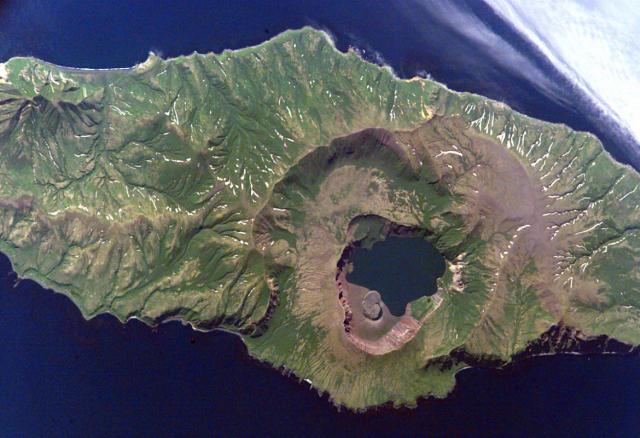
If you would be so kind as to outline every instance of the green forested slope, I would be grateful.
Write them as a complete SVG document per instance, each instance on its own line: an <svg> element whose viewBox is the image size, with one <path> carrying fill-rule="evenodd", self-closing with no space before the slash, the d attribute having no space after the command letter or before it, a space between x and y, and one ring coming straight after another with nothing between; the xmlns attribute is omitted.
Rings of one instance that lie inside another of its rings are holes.
<svg viewBox="0 0 640 438"><path fill-rule="evenodd" d="M430 80L399 80L387 69L366 63L355 52L339 53L323 33L307 28L288 32L258 46L220 54L194 55L164 61L154 56L132 69L101 71L67 69L29 58L13 58L0 66L0 250L9 256L17 273L69 296L87 317L108 311L122 320L135 317L152 324L176 318L203 329L222 328L242 334L252 355L293 371L346 406L360 408L389 401L411 404L419 395L446 395L462 362L441 366L451 351L462 349L471 355L507 361L556 323L571 326L588 336L606 335L631 344L640 344L639 212L638 174L612 160L594 136L525 117L502 104L475 95L455 93ZM421 228L447 258L449 267L434 297L420 301L425 323L416 336L399 350L376 358L356 348L344 337L343 314L335 288L336 263L349 240L349 225L358 216L374 214L396 223Z"/></svg>

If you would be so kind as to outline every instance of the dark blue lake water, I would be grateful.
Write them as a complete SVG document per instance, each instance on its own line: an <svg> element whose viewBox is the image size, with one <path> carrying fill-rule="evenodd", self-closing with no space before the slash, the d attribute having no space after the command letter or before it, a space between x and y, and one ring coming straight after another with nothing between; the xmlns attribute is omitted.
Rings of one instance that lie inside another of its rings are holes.
<svg viewBox="0 0 640 438"><path fill-rule="evenodd" d="M339 412L304 385L248 358L240 339L225 333L197 333L174 322L153 330L135 321L123 325L107 315L86 322L69 300L25 280L16 286L7 258L0 259L0 437L237 436L343 435L364 436L380 433L408 436L637 436L640 429L640 357L551 357L529 360L503 370L467 370L459 374L457 388L447 400L422 402L417 410L380 410L361 415ZM470 41L452 33L450 27L423 7L407 22L407 1L258 1L76 0L18 0L0 2L0 60L16 55L33 55L61 65L88 67L124 67L142 61L150 49L167 56L253 45L283 30L310 24L332 31L341 49L355 43L373 58L377 51L401 75L410 76L422 69L456 89L478 92L504 101L530 115L592 131L602 138L610 151L623 161L635 162L617 133L606 124L594 124L594 112L576 95L572 105L562 105L540 93L531 83L500 67ZM503 23L478 2L454 2L509 39L561 84L562 79ZM567 83L565 99L574 93Z"/></svg>
<svg viewBox="0 0 640 438"><path fill-rule="evenodd" d="M383 300L393 315L399 316L405 313L406 304L423 296L431 295L437 291L437 280L445 272L445 259L429 242L419 237L403 237L391 236L374 244L371 249L360 247L353 250L349 257L354 267L353 271L347 274L347 279L352 283L376 290L381 293Z"/></svg>

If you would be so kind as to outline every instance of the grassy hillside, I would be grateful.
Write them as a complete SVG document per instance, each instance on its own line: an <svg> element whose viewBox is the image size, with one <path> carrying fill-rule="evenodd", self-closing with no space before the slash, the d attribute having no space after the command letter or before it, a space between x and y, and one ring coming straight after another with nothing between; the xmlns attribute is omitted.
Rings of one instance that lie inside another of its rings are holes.
<svg viewBox="0 0 640 438"><path fill-rule="evenodd" d="M640 277L636 268L640 254L640 177L612 160L594 136L522 116L502 104L475 95L455 93L430 80L399 80L387 69L362 61L356 53L340 53L323 33L307 28L286 32L258 46L219 54L193 55L167 60L154 57L128 70L97 71L62 68L31 58L13 58L0 67L0 251L8 254L17 273L68 295L88 318L107 311L124 321L134 316L152 325L176 318L202 329L222 328L242 335L252 355L291 370L348 407L361 408L386 402L411 404L422 395L444 396L453 386L455 372L467 363L447 360L452 351L464 351L471 357L507 362L556 323L572 326L585 336L605 335L630 344L640 344ZM350 223L367 214L422 230L447 259L448 269L434 298L419 300L421 330L400 349L376 357L357 348L345 334L344 313L335 284L337 264L346 245L352 240Z"/></svg>

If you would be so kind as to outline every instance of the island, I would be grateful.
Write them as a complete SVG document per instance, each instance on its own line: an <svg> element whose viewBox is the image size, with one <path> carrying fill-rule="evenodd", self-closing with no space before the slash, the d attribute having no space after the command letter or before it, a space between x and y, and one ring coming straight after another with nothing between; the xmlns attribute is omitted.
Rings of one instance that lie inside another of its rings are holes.
<svg viewBox="0 0 640 438"><path fill-rule="evenodd" d="M630 352L640 343L640 175L611 158L594 135L521 115L504 104L473 94L455 92L430 79L398 79L390 69L364 61L355 50L340 52L325 33L308 27L283 33L257 46L215 54L195 54L164 60L154 55L130 69L88 70L60 67L34 58L13 58L0 65L0 251L8 255L17 274L68 296L87 318L107 312L124 321L136 318L152 325L176 319L198 330L224 330L241 336L250 355L309 383L337 404L357 411L383 404L414 406L419 397L444 397L454 388L456 372L468 366L501 366L526 356L567 352ZM434 293L411 302L402 316L388 312L384 293L348 281L349 249L383 240L388 236L412 236L427 240L444 258L445 267Z"/></svg>

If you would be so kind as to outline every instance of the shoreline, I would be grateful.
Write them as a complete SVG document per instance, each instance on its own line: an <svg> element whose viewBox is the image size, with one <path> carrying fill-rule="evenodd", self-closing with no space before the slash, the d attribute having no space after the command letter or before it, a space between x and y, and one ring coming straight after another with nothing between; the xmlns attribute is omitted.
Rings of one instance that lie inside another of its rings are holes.
<svg viewBox="0 0 640 438"><path fill-rule="evenodd" d="M411 412L422 407L431 400L445 400L459 387L458 375L466 370L475 369L482 369L500 371L506 371L523 363L540 358L556 356L570 356L591 357L640 356L640 346L633 346L603 335L597 336L586 336L586 342L595 342L605 346L611 341L621 349L600 351L568 350L551 352L538 350L527 351L530 347L535 345L546 334L560 329L560 325L553 325L538 338L528 344L525 350L513 356L507 361L499 363L492 359L475 357L475 363L465 365L455 372L455 384L450 389L445 396L423 395L415 399L414 403L397 405L390 401L362 409L348 407L335 401L327 391L317 387L311 382L285 366L275 366L268 361L252 355L245 340L245 336L236 332L219 327L208 329L199 328L192 323L176 318L172 318L159 322L150 323L135 316L128 317L125 321L110 312L102 312L87 318L71 298L67 295L45 286L35 280L28 278L20 278L16 272L11 268L11 273L15 274L17 282L25 280L33 283L43 290L38 292L53 293L64 297L80 314L86 324L98 318L114 318L121 327L126 327L129 322L136 321L144 328L150 331L157 329L167 323L175 323L196 333L208 334L218 332L230 335L239 339L244 349L243 353L245 358L254 364L271 370L286 378L294 381L307 391L313 389L318 395L319 399L330 403L338 413L343 414L353 413L358 415L371 414L380 414L391 411L396 412L402 411ZM443 358L450 358L452 354L456 355L455 350ZM10 261L9 257L3 252L2 254ZM573 328L564 326L568 331Z"/></svg>
<svg viewBox="0 0 640 438"><path fill-rule="evenodd" d="M245 341L245 335L221 327L207 328L197 327L193 322L177 317L171 317L164 319L154 320L144 319L134 315L127 317L123 319L116 315L108 311L104 311L91 315L86 315L81 307L76 304L73 298L70 294L63 292L59 292L55 288L47 286L46 279L24 277L34 282L44 289L48 289L54 292L66 296L80 311L82 315L86 320L90 320L102 314L109 314L115 317L124 325L131 320L137 320L152 328L157 327L166 322L176 321L186 326L190 326L193 331L205 333L216 331L220 331L234 334L240 338L248 351L247 345ZM492 104L506 107L509 110L530 120L538 121L539 120L517 112L508 105L473 93L459 92L451 90L445 85L433 80L417 77L409 79L399 78L393 70L389 67L390 74L398 80L405 81L411 81L418 80L437 84L450 92L455 94L476 96L481 98ZM73 71L79 74L89 74L113 71L126 72L130 72L144 65L145 61L132 67L125 68L103 69L87 69L58 66L45 61L35 60L65 71ZM591 136L598 141L599 145L612 162L622 167L627 167L637 175L640 174L634 167L628 164L622 163L613 158L609 152L595 135L587 131L586 134ZM246 47L241 49L232 50L231 52L239 52L250 49L257 46L270 43L282 37L290 32L300 32L300 30L290 30L282 33L266 41L253 46ZM343 52L336 48L335 42L327 32L323 31L319 31L329 41L333 49L344 56L349 56L349 52ZM570 352L550 353L540 352L540 356L563 354L573 354L580 355L584 353ZM185 57L196 56L222 56L212 53L201 55L202 54L187 55ZM624 354L626 353L606 352L601 353L585 353L588 354ZM168 58L161 62L168 62L185 56L180 56L173 58ZM565 127L571 129L568 125L546 122L553 125ZM289 370L283 367L290 374L296 374ZM148 59L156 59L151 54ZM537 353L533 353L530 357L536 357ZM13 264L11 264L12 272L16 272L13 269ZM7 254L7 258L11 261L11 257ZM457 372L459 372L467 368L466 366ZM515 359L507 363L514 363ZM253 357L249 353L248 357ZM222 52L223 55L227 50Z"/></svg>
<svg viewBox="0 0 640 438"><path fill-rule="evenodd" d="M308 25L295 29L288 29L256 44L234 49L226 49L218 53L212 51L203 53L195 51L191 53L163 58L150 51L146 59L130 67L98 68L87 68L58 65L32 56L16 56L0 62L0 67L4 66L13 59L28 59L65 71L79 74L104 73L113 72L130 73L141 67L151 59L157 59L163 62L171 62L179 59L197 56L206 57L219 57L227 53L240 53L244 51L253 49L266 44L271 44L291 33L297 33L311 31L320 33L334 50L343 56L357 56L364 62L375 65L388 71L394 79L406 82L422 81L435 84L456 95L465 96L479 97L492 104L504 106L509 110L529 120L540 121L553 125L563 127L578 133L586 134L597 140L609 158L616 164L633 171L636 175L640 176L640 169L630 164L617 160L596 135L589 131L583 131L574 129L565 123L552 122L547 120L535 118L514 109L507 103L472 92L460 91L449 88L447 84L429 77L425 78L416 74L411 77L400 77L390 64L378 64L363 57L358 51L356 47L351 46L344 52L338 49L335 37L329 31ZM613 123L636 143L640 146L640 142L623 126L615 120L609 117Z"/></svg>

